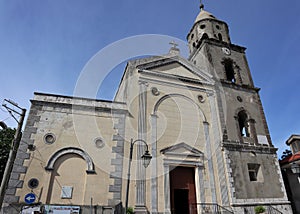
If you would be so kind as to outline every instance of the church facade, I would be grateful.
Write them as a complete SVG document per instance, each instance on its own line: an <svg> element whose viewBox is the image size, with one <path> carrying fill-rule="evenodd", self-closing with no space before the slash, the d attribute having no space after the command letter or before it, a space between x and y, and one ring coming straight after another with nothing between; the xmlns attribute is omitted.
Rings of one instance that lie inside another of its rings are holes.
<svg viewBox="0 0 300 214"><path fill-rule="evenodd" d="M13 213L24 205L27 193L34 193L36 198L32 205L39 206L49 211L51 206L76 206L83 213L89 213L92 208L96 213L113 212L114 206L122 202L124 207L128 198L128 206L133 207L136 213L200 213L221 211L225 213L252 213L255 207L262 206L269 212L292 213L283 182L275 148L272 143L259 94L259 89L254 85L245 54L245 48L231 43L227 24L202 8L187 37L190 53L189 59L181 58L179 49L174 45L168 54L132 60L127 64L114 101L107 101L40 93L35 93L11 177L4 201L4 212ZM141 158L147 149L152 157L149 167L145 168ZM130 183L128 183L128 172L131 142L132 140L133 154L130 172Z"/></svg>

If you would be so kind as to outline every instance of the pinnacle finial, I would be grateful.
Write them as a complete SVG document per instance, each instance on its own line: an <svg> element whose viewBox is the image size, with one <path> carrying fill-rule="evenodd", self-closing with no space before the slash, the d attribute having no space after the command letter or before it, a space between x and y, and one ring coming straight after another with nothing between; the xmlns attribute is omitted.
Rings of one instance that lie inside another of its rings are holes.
<svg viewBox="0 0 300 214"><path fill-rule="evenodd" d="M175 48L176 49L178 45L174 40L169 43L172 47L170 48Z"/></svg>
<svg viewBox="0 0 300 214"><path fill-rule="evenodd" d="M171 55L175 55L174 56L180 55L180 50L177 46L179 45L174 41L172 41L169 43L171 46L171 47L169 51L170 56Z"/></svg>
<svg viewBox="0 0 300 214"><path fill-rule="evenodd" d="M204 3L203 5L202 0L200 0L200 10L203 10L204 8Z"/></svg>

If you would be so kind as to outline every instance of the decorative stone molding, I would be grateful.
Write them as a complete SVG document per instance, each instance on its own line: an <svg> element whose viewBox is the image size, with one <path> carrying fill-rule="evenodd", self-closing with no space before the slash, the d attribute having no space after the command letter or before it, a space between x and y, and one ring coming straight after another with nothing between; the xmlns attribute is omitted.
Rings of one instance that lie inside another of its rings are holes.
<svg viewBox="0 0 300 214"><path fill-rule="evenodd" d="M78 155L83 158L86 162L87 164L87 168L86 172L89 173L95 173L94 166L94 164L91 158L86 152L81 149L73 147L69 147L61 149L53 154L50 158L45 168L47 170L54 170L54 165L57 160L61 157L68 154L74 154Z"/></svg>
<svg viewBox="0 0 300 214"><path fill-rule="evenodd" d="M113 136L113 140L116 144L112 148L112 154L115 154L115 158L111 160L112 169L110 173L110 178L113 182L112 183L109 187L109 191L113 194L112 198L108 200L108 204L115 204L121 202L122 184L123 165L124 157L124 147L125 141L123 137L121 136L125 136L125 120L126 116L124 115L114 115L114 117L117 117L117 121L114 125L114 128L118 134Z"/></svg>
<svg viewBox="0 0 300 214"><path fill-rule="evenodd" d="M184 95L180 94L170 94L166 95L160 98L156 103L154 107L153 114L156 115L156 113L158 109L158 108L163 101L169 98L178 97L179 97L191 102L193 104L199 109L200 116L201 116L203 121L206 122L207 120L205 115L202 110L196 102L190 98Z"/></svg>
<svg viewBox="0 0 300 214"><path fill-rule="evenodd" d="M31 159L30 158L30 153L27 149L29 145L33 145L35 141L31 139L32 135L36 134L37 130L36 126L40 120L39 112L41 111L42 107L41 105L32 105L29 114L25 128L25 129L22 136L21 142L19 147L11 174L6 193L5 192L4 203L9 203L9 207L3 208L4 209L9 209L10 205L10 204L19 202L20 197L15 195L17 190L17 188L22 188L24 183L23 179L21 175L26 173L27 171L27 167L23 165L25 160Z"/></svg>
<svg viewBox="0 0 300 214"><path fill-rule="evenodd" d="M245 144L247 143L242 143L238 141L225 141L227 142L223 142L222 146L230 151L235 151L248 152L252 152L268 154L276 154L277 148L260 145L260 146Z"/></svg>

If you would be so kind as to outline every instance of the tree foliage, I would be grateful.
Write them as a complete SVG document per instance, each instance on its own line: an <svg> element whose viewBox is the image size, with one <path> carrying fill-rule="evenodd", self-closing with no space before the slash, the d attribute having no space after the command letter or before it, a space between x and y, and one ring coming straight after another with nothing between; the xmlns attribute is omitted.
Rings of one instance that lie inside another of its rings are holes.
<svg viewBox="0 0 300 214"><path fill-rule="evenodd" d="M258 214L263 213L267 210L262 206L256 206L255 209L255 213Z"/></svg>
<svg viewBox="0 0 300 214"><path fill-rule="evenodd" d="M12 143L16 129L6 128L4 129L0 129L0 181L2 181L3 174L5 169L7 160L9 155L9 153Z"/></svg>
<svg viewBox="0 0 300 214"><path fill-rule="evenodd" d="M281 160L282 160L287 157L291 155L292 155L292 154L291 150L285 149L286 150L282 153Z"/></svg>

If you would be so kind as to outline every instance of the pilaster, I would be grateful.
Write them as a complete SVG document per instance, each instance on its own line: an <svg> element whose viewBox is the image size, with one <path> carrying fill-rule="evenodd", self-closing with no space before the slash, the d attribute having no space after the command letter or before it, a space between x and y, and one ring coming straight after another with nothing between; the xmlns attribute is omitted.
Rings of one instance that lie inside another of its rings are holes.
<svg viewBox="0 0 300 214"><path fill-rule="evenodd" d="M146 170L143 165L142 163L142 159L141 158L145 151L145 145L143 144L138 143L137 148L137 171L136 178L137 176L136 186L136 198L135 213L140 214L148 213L145 205L146 197L146 185L145 181L146 177ZM139 81L139 100L138 127L138 139L146 141L146 136L147 128L146 117L147 95L147 86L148 86L147 82L143 81Z"/></svg>

